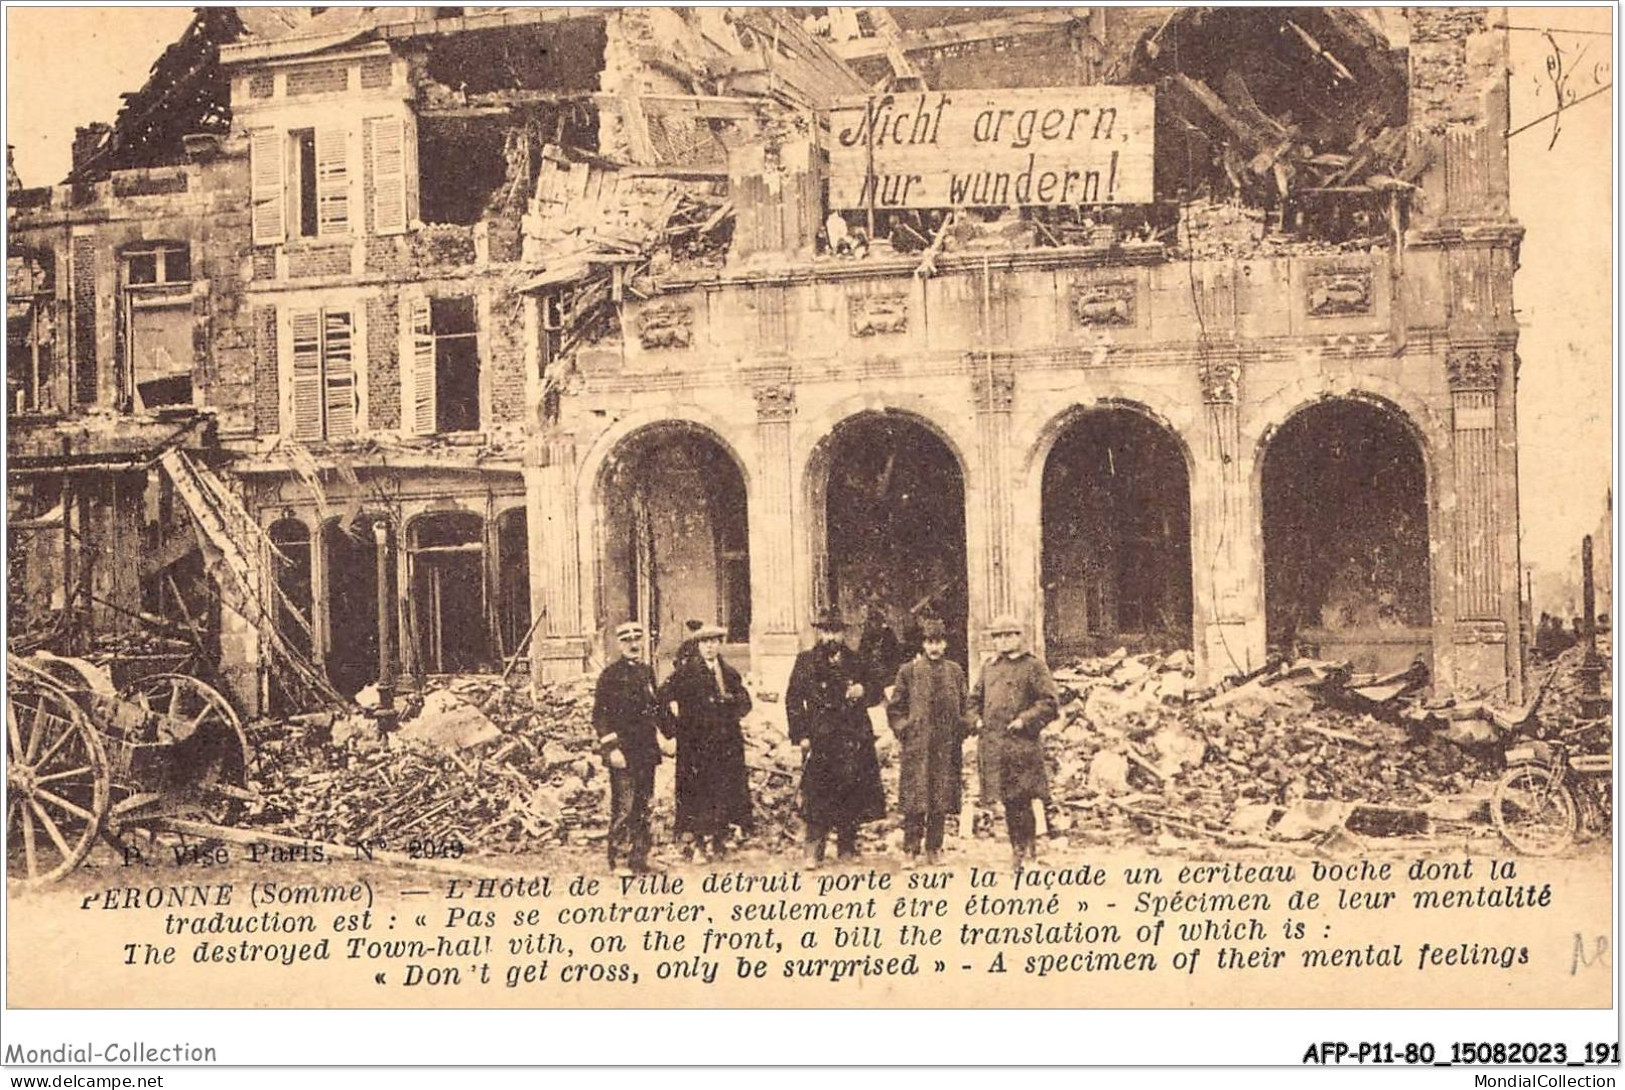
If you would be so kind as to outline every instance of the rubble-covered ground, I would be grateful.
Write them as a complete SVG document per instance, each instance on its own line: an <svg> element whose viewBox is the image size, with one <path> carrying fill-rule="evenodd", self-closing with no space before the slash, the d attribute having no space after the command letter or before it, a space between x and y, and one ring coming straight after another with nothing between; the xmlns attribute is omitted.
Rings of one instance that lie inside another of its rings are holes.
<svg viewBox="0 0 1625 1090"><path fill-rule="evenodd" d="M1306 851L1354 851L1374 837L1443 840L1493 835L1484 805L1502 768L1501 753L1509 736L1536 729L1561 732L1579 720L1581 647L1559 655L1536 718L1519 709L1474 705L1428 707L1419 696L1426 676L1417 671L1385 678L1360 677L1339 664L1301 661L1205 692L1194 691L1190 653L1114 655L1064 664L1054 671L1062 699L1060 718L1044 732L1053 793L1046 814L1051 839L1082 846L1140 843L1154 849L1277 847ZM252 724L254 803L246 820L251 826L295 836L400 850L455 841L470 853L521 853L601 843L608 820L608 777L591 727L591 679L530 694L522 683L509 688L492 675L449 678L409 705L398 728L386 735L367 715L318 714ZM796 806L799 753L784 734L782 709L769 695L746 720L747 756L758 821L750 846L767 851L789 850L802 834ZM669 841L673 763L667 760L656 780L656 842ZM895 746L877 708L876 731L888 796L896 800ZM869 847L898 847L900 821L895 815L865 829ZM966 741L967 794L975 798L975 737ZM978 809L974 835L993 835L993 814ZM1537 663L1531 674L1532 691L1552 668Z"/></svg>

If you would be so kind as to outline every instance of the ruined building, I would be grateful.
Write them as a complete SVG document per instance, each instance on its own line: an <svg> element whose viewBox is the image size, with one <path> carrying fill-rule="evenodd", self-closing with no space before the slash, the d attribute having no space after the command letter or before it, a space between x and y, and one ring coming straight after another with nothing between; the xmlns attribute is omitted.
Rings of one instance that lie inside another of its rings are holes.
<svg viewBox="0 0 1625 1090"><path fill-rule="evenodd" d="M668 660L689 618L719 622L762 687L777 690L815 610L878 611L902 634L925 608L946 618L958 657L979 655L988 618L1015 611L1053 659L1125 646L1189 647L1210 681L1294 649L1383 671L1424 658L1440 691L1521 694L1512 279L1522 231L1508 216L1506 38L1483 9L352 8L204 9L112 124L81 128L68 182L8 194L9 547L13 642L132 655L154 633L214 666L247 706L353 693L379 676L380 645L402 679L494 667L522 653L538 681L592 669L615 622L641 616Z"/></svg>

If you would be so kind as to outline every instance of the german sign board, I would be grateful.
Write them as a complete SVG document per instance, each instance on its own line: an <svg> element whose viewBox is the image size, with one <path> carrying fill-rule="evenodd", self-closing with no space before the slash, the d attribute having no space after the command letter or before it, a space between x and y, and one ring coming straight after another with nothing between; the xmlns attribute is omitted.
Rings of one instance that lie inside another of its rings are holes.
<svg viewBox="0 0 1625 1090"><path fill-rule="evenodd" d="M882 94L842 99L832 108L830 138L830 196L832 208L856 209L875 208L922 208L1016 206L1060 206L1150 203L1153 189L1154 90L1145 86L1082 86L1061 88L966 90Z"/></svg>

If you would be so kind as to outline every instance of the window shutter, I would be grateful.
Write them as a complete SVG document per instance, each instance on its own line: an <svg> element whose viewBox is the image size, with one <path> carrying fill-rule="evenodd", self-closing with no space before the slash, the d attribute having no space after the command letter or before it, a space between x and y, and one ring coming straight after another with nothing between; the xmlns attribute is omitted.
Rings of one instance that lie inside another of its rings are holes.
<svg viewBox="0 0 1625 1090"><path fill-rule="evenodd" d="M349 207L349 193L350 183L347 159L347 131L341 126L320 127L316 132L317 210L317 235L323 237L348 234L350 230Z"/></svg>
<svg viewBox="0 0 1625 1090"><path fill-rule="evenodd" d="M284 198L285 177L282 134L275 129L256 129L251 134L251 191L253 240L255 244L279 244L285 239Z"/></svg>
<svg viewBox="0 0 1625 1090"><path fill-rule="evenodd" d="M380 235L404 233L406 226L405 155L404 125L402 118L371 118L366 120L372 159L373 210L374 232Z"/></svg>
<svg viewBox="0 0 1625 1090"><path fill-rule="evenodd" d="M322 357L326 396L326 437L331 440L350 438L355 435L358 412L357 391L353 361L353 319L349 311L323 311L323 334Z"/></svg>
<svg viewBox="0 0 1625 1090"><path fill-rule="evenodd" d="M415 434L432 434L437 430L436 367L435 339L433 333L430 301L423 296L409 301L411 383L413 391L412 430Z"/></svg>
<svg viewBox="0 0 1625 1090"><path fill-rule="evenodd" d="M292 317L293 371L293 436L301 440L319 440L323 434L323 404L321 354L321 312L313 311L295 311Z"/></svg>

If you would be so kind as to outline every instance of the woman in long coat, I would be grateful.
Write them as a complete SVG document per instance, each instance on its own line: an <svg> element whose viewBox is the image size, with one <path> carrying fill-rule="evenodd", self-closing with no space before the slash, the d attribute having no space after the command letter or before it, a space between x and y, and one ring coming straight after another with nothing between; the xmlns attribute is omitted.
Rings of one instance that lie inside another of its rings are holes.
<svg viewBox="0 0 1625 1090"><path fill-rule="evenodd" d="M963 668L946 657L946 635L942 620L928 617L921 622L922 653L900 667L887 708L889 723L899 739L900 808L904 816L904 850L912 862L924 841L927 863L935 863L943 844L945 816L961 809L962 743L966 728L967 684Z"/></svg>
<svg viewBox="0 0 1625 1090"><path fill-rule="evenodd" d="M675 834L694 839L696 849L702 852L708 839L714 856L725 854L729 827L737 824L746 835L754 828L741 722L753 705L739 673L719 656L724 631L716 626L701 627L694 637L699 653L679 664L660 689L661 704L676 705L670 730L676 741Z"/></svg>
<svg viewBox="0 0 1625 1090"><path fill-rule="evenodd" d="M797 656L784 696L790 739L802 746L804 758L801 784L808 864L815 867L822 862L829 832L835 831L839 857L854 857L858 824L885 817L885 799L868 708L882 701L881 683L873 678L865 661L844 643L844 623L837 609L828 608L815 621L818 644Z"/></svg>

